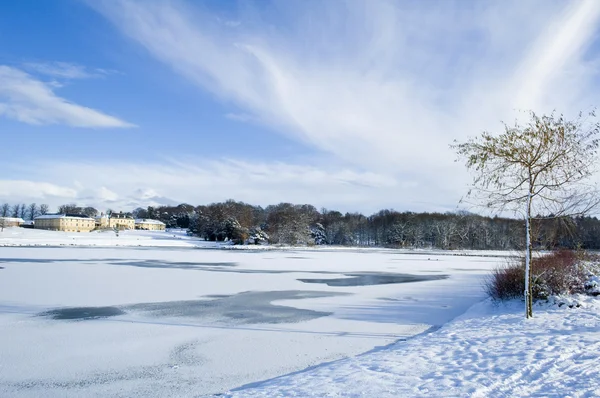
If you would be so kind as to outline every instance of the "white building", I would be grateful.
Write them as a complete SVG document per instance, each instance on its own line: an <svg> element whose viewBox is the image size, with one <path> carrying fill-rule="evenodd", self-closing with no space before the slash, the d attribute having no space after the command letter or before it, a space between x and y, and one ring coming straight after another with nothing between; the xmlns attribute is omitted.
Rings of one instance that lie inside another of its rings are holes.
<svg viewBox="0 0 600 398"><path fill-rule="evenodd" d="M164 231L166 227L165 223L162 222L158 220L148 219L136 219L135 222L135 229L144 230L155 230Z"/></svg>
<svg viewBox="0 0 600 398"><path fill-rule="evenodd" d="M40 229L70 232L88 232L95 229L95 221L93 218L80 214L53 214L49 215L43 215L34 218L34 229Z"/></svg>
<svg viewBox="0 0 600 398"><path fill-rule="evenodd" d="M22 218L8 217L0 217L0 226L4 227L8 227L21 226L25 222Z"/></svg>
<svg viewBox="0 0 600 398"><path fill-rule="evenodd" d="M103 213L99 216L95 218L96 228L110 228L112 229L117 228L122 230L127 229L135 229L135 220L130 216L121 212L119 213L112 213L110 216Z"/></svg>

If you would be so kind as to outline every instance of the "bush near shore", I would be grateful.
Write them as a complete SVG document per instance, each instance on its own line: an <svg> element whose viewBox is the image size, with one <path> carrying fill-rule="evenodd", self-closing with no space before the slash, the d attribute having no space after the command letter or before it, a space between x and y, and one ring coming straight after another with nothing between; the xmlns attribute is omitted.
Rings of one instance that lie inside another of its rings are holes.
<svg viewBox="0 0 600 398"><path fill-rule="evenodd" d="M600 256L576 250L568 250L560 249L547 254L533 257L531 266L533 300L546 300L552 296L582 294L600 295ZM511 260L505 265L494 270L483 287L490 298L501 301L524 297L525 281L525 259L522 257Z"/></svg>

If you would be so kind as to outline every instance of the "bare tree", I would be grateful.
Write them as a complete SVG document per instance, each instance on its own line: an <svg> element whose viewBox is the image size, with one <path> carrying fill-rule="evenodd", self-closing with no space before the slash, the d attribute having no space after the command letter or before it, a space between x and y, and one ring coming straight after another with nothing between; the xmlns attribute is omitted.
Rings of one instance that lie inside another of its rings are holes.
<svg viewBox="0 0 600 398"><path fill-rule="evenodd" d="M10 206L8 203L4 203L0 208L0 216L4 217L8 217L10 213Z"/></svg>
<svg viewBox="0 0 600 398"><path fill-rule="evenodd" d="M98 214L98 210L92 207L86 207L82 209L82 214L86 215L89 217L96 217Z"/></svg>
<svg viewBox="0 0 600 398"><path fill-rule="evenodd" d="M30 220L34 220L34 219L38 214L38 208L36 204L37 203L31 203L28 207L28 217Z"/></svg>
<svg viewBox="0 0 600 398"><path fill-rule="evenodd" d="M60 205L58 210L59 214L65 214L69 213L74 214L78 214L82 212L82 209L79 207L74 203L68 203L70 204L66 204Z"/></svg>
<svg viewBox="0 0 600 398"><path fill-rule="evenodd" d="M591 113L585 117L581 114L573 121L565 120L562 115L537 116L534 112L529 112L530 119L526 124L510 126L504 124L504 132L497 137L487 132L460 144L455 142L452 147L460 157L466 159L466 167L474 172L473 189L468 194L486 207L502 211L512 211L525 219L525 286L526 318L532 317L531 256L532 241L531 230L533 215L544 215L554 217L582 215L588 212L599 203L595 187L588 182L595 169L599 141L600 123L590 121L596 114Z"/></svg>
<svg viewBox="0 0 600 398"><path fill-rule="evenodd" d="M17 204L18 205L14 205L11 210L11 217L16 218L20 217L19 216L21 206Z"/></svg>
<svg viewBox="0 0 600 398"><path fill-rule="evenodd" d="M20 207L19 216L20 218L24 220L26 218L27 206L27 205L23 203Z"/></svg>
<svg viewBox="0 0 600 398"><path fill-rule="evenodd" d="M39 208L39 213L40 215L44 215L48 214L49 210L49 206L46 204L41 204Z"/></svg>
<svg viewBox="0 0 600 398"><path fill-rule="evenodd" d="M9 226L8 225L7 219L3 216L1 217L0 218L0 231L3 231L5 227Z"/></svg>

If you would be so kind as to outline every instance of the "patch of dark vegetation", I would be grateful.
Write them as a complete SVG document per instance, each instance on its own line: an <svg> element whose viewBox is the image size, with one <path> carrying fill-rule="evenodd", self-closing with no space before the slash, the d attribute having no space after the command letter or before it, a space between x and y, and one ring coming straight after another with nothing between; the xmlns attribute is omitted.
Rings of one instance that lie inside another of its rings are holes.
<svg viewBox="0 0 600 398"><path fill-rule="evenodd" d="M366 273L356 273L352 274L344 274L348 278L331 278L327 279L323 278L307 279L297 279L300 281L306 283L315 283L326 284L333 287L364 286L390 284L409 283L436 280L444 279L448 278L448 275L423 275L401 274L390 274L378 273L374 274Z"/></svg>
<svg viewBox="0 0 600 398"><path fill-rule="evenodd" d="M56 320L87 320L112 317L126 314L126 313L117 307L70 307L66 308L61 308L47 311L39 314L41 316L49 317Z"/></svg>
<svg viewBox="0 0 600 398"><path fill-rule="evenodd" d="M534 300L547 300L550 296L581 293L586 293L586 285L591 275L584 265L586 260L584 254L571 250L558 250L548 254L533 258L531 264L531 279L532 295ZM511 259L507 264L494 270L486 282L484 287L489 297L495 300L506 300L524 297L525 283L525 258Z"/></svg>

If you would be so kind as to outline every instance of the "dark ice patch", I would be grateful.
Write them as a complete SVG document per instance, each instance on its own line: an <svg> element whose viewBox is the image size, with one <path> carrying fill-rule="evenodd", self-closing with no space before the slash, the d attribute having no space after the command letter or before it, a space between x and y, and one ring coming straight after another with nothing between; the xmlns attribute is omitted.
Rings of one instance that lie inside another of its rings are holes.
<svg viewBox="0 0 600 398"><path fill-rule="evenodd" d="M268 291L266 292L244 292L229 296L220 297L210 296L213 300L192 300L136 304L122 307L127 311L136 312L146 316L165 318L179 317L200 319L204 322L211 322L230 325L243 324L263 324L296 323L331 315L331 312L316 311L272 304L272 301L337 296L341 293L306 291Z"/></svg>
<svg viewBox="0 0 600 398"><path fill-rule="evenodd" d="M22 258L0 258L0 263L84 263L105 263L118 266L130 266L148 268L160 268L183 269L218 270L224 267L235 267L239 264L235 262L182 262L150 259L146 260L133 260L114 258L109 258L87 259L82 260L78 259L44 259Z"/></svg>
<svg viewBox="0 0 600 398"><path fill-rule="evenodd" d="M86 320L104 318L118 316L126 313L117 307L68 307L66 308L61 308L47 311L38 315L49 317L58 320Z"/></svg>
<svg viewBox="0 0 600 398"><path fill-rule="evenodd" d="M364 286L390 284L411 283L416 282L446 279L449 275L423 275L374 273L354 273L352 274L345 274L347 278L309 278L299 279L297 280L306 283L319 283L334 287Z"/></svg>
<svg viewBox="0 0 600 398"><path fill-rule="evenodd" d="M235 262L174 262L158 260L128 260L124 261L120 261L111 263L114 265L130 266L146 268L159 268L182 269L206 269L211 270L212 267L234 267L239 264Z"/></svg>

